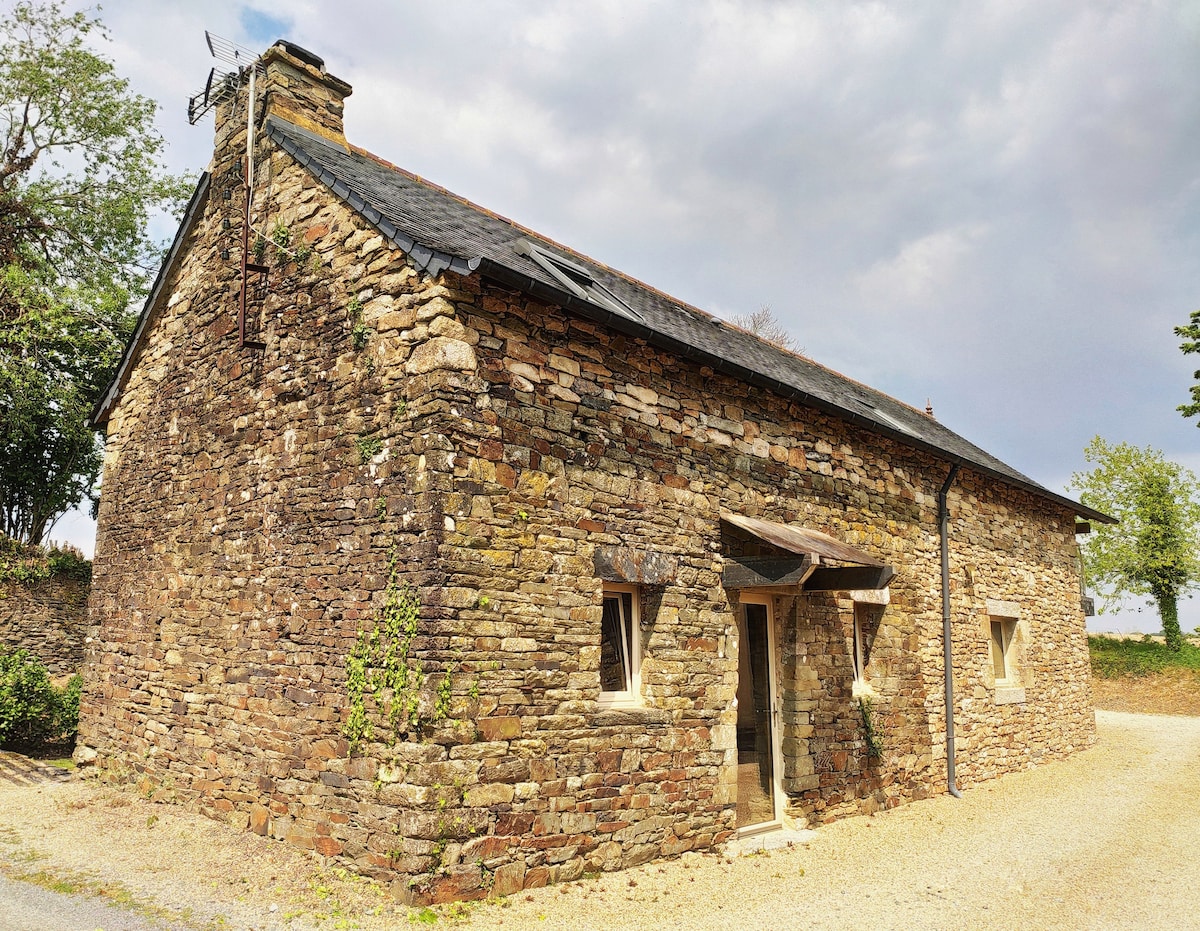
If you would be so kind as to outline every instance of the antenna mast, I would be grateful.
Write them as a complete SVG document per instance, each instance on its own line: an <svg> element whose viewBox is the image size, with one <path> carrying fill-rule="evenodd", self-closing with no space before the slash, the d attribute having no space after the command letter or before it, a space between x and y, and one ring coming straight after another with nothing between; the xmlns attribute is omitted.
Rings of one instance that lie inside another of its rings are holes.
<svg viewBox="0 0 1200 931"><path fill-rule="evenodd" d="M254 172L255 117L255 81L257 73L263 68L260 57L251 50L215 35L205 30L206 41L212 57L235 69L221 75L215 82L216 69L211 69L203 92L189 99L188 118L193 125L218 103L236 94L236 87L244 81L248 84L246 135L246 152L243 164L244 203L241 252L241 275L238 314L238 328L239 348L265 349L265 343L246 339L247 284L249 274L259 274L264 281L269 270L266 266L250 262L250 233Z"/></svg>

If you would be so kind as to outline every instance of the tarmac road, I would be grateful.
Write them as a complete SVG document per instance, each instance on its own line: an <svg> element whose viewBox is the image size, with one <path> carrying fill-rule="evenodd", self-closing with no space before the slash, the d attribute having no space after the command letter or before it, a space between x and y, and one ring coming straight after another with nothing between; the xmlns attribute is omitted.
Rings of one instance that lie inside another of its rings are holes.
<svg viewBox="0 0 1200 931"><path fill-rule="evenodd" d="M0 874L0 931L89 931L96 928L105 931L161 931L166 925L149 923L140 917L91 897L80 897L53 892L25 882L13 882Z"/></svg>

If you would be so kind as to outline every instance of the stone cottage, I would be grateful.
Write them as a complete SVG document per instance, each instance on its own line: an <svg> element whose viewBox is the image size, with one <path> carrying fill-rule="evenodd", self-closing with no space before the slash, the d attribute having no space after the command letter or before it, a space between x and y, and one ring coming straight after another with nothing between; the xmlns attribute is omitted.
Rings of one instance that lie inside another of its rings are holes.
<svg viewBox="0 0 1200 931"><path fill-rule="evenodd" d="M108 435L91 608L100 629L83 698L79 758L228 821L350 863L416 902L502 893L718 845L738 835L894 806L1068 754L1095 738L1077 549L1078 519L1107 519L1018 473L923 413L679 302L348 144L341 123L348 87L305 50L280 42L264 53L253 85L240 73L215 86L215 146L113 384L94 415Z"/></svg>

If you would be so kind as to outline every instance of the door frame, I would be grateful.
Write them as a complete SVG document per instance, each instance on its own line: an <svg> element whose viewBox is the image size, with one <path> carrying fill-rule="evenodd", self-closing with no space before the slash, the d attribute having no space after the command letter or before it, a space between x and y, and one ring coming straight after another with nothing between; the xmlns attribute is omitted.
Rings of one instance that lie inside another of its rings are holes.
<svg viewBox="0 0 1200 931"><path fill-rule="evenodd" d="M780 696L778 688L778 660L774 596L770 594L758 594L744 589L739 596L736 621L739 635L739 651L743 648L742 633L749 634L745 622L745 606L751 604L764 606L766 610L768 683L770 710L769 715L772 771L771 778L774 800L774 819L737 828L738 836L748 836L783 827L784 812L787 798L783 788L782 738L780 722Z"/></svg>

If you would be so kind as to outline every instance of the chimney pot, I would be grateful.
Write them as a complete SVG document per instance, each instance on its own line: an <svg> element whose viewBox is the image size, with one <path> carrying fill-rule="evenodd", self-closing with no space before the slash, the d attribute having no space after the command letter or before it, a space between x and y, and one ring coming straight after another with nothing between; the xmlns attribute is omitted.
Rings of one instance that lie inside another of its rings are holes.
<svg viewBox="0 0 1200 931"><path fill-rule="evenodd" d="M287 54L313 67L325 75L325 70L323 58L308 50L298 45L284 39L277 39L272 47L282 47Z"/></svg>

